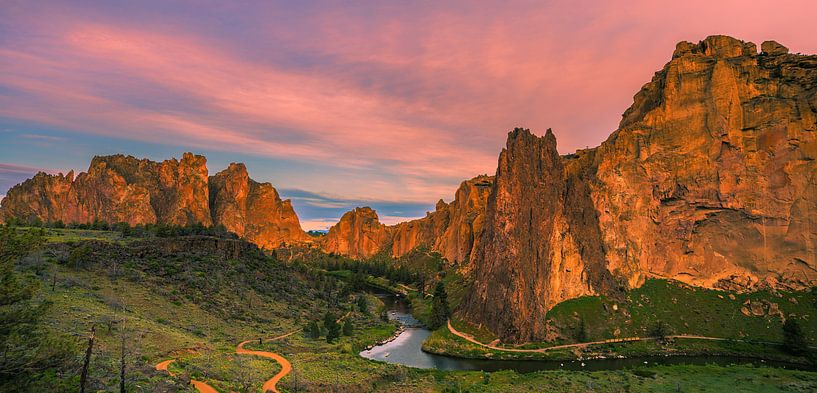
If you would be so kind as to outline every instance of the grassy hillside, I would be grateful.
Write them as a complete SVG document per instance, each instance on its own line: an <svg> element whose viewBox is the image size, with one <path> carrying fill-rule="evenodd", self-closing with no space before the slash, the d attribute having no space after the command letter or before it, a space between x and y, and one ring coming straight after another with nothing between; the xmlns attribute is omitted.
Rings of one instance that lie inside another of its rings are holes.
<svg viewBox="0 0 817 393"><path fill-rule="evenodd" d="M436 392L619 391L677 391L719 391L726 385L749 392L761 386L768 391L808 391L817 388L815 373L746 367L661 367L638 371L513 373L449 372L413 369L367 360L356 355L361 348L391 335L396 326L379 318L382 303L375 297L355 290L345 282L350 272L331 273L298 262L284 263L239 240L198 236L117 240L116 232L61 229L58 236L33 230L2 230L3 260L13 261L3 281L4 294L31 283L30 298L2 305L3 324L0 333L8 353L33 354L29 368L13 377L0 371L0 391L76 391L91 326L97 331L89 368L88 391L118 392L120 358L124 344L126 367L126 392L193 392L189 379L203 380L221 392L255 392L281 368L274 360L235 354L235 345L242 341L275 336L301 329L311 322L321 320L327 311L353 322L352 334L327 343L325 326L319 324L321 337L312 338L300 332L278 341L248 344L247 348L274 351L290 361L294 370L277 385L283 392ZM454 273L436 274L447 286L453 304L462 297L464 280ZM10 320L11 310L35 310L40 318ZM175 376L153 369L159 361L178 359L168 367ZM366 296L367 313L359 309L359 296Z"/></svg>

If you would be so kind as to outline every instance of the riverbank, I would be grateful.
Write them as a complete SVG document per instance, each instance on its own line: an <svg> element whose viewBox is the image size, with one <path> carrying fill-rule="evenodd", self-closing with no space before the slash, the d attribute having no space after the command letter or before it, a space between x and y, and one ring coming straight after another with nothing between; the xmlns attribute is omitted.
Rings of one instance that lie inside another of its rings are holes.
<svg viewBox="0 0 817 393"><path fill-rule="evenodd" d="M456 335L445 327L434 332L423 344L423 350L434 354L473 359L488 359L509 361L514 360L574 361L581 360L668 357L699 357L703 356L718 357L729 357L762 360L799 367L814 368L815 351L812 350L802 355L793 355L786 352L778 345L729 340L714 340L702 338L682 337L670 338L664 341L646 339L585 344L574 344L538 349L515 349L493 348L478 344Z"/></svg>

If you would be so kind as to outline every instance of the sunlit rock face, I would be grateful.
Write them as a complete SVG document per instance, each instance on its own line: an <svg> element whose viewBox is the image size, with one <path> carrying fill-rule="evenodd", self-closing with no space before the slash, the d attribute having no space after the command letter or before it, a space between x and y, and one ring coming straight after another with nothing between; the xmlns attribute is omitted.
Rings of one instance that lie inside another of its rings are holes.
<svg viewBox="0 0 817 393"><path fill-rule="evenodd" d="M523 129L516 129L509 134L506 148L500 154L495 183L488 202L482 238L475 250L472 291L463 307L463 313L466 318L483 322L494 331L501 332L502 338L517 341L525 341L541 337L545 330L545 316L549 308L560 301L608 290L612 287L612 277L604 265L598 226L588 189L576 173L568 175L556 148L556 139L549 129L544 137L538 137Z"/></svg>
<svg viewBox="0 0 817 393"><path fill-rule="evenodd" d="M380 223L376 212L368 207L360 207L346 213L341 218L339 222L332 226L323 240L322 246L324 250L358 259L363 259L373 256L385 248L391 238L390 229L384 225Z"/></svg>
<svg viewBox="0 0 817 393"><path fill-rule="evenodd" d="M133 225L159 222L178 225L185 225L194 223L211 224L210 211L208 204L208 186L206 158L186 152L181 161L174 159L158 162L121 155L93 157L87 173L80 173L74 180L72 171L66 176L41 173L10 190L2 205L2 216L29 220L38 219L44 222L62 221L66 223L84 223L96 220L113 223L126 222Z"/></svg>
<svg viewBox="0 0 817 393"><path fill-rule="evenodd" d="M286 244L305 242L310 239L302 229L297 216L292 207L290 200L281 200L277 191L270 183L259 183L251 179L244 164L231 163L228 168L210 177L210 205L214 222L223 225L231 231L263 248L274 248Z"/></svg>
<svg viewBox="0 0 817 393"><path fill-rule="evenodd" d="M817 152L817 56L790 55L780 44L766 42L761 47L768 52L757 53L756 45L717 35L695 45L680 43L672 59L635 97L635 103L625 113L619 128L596 152L593 197L599 215L609 268L627 279L632 287L651 275L670 277L695 285L711 286L802 285L817 278L815 251L817 236L817 180L815 176Z"/></svg>
<svg viewBox="0 0 817 393"><path fill-rule="evenodd" d="M463 182L456 192L454 200L450 203L446 203L442 200L438 201L435 211L428 213L427 217L398 224L393 229L393 238L391 252L392 256L397 257L404 255L416 247L423 246L440 253L449 263L461 267L465 273L470 269L473 249L478 242L481 235L487 201L494 177L482 175Z"/></svg>
<svg viewBox="0 0 817 393"><path fill-rule="evenodd" d="M633 105L625 112L618 129L601 146L558 158L551 133L539 138L522 131L512 132L500 157L495 185L488 205L482 238L474 253L474 289L459 311L469 320L489 327L505 340L519 342L544 338L544 313L562 299L638 286L648 277L666 277L699 286L750 290L769 286L799 288L817 282L817 165L817 56L790 55L785 47L772 41L764 43L760 54L754 44L716 35L696 44L679 42L672 59L635 96Z"/></svg>
<svg viewBox="0 0 817 393"><path fill-rule="evenodd" d="M88 223L97 220L110 223L126 222L132 225L158 223L177 225L201 224L206 226L222 224L229 230L264 248L272 248L284 243L308 242L308 236L302 231L297 217L289 201L281 201L277 192L269 183L258 183L250 179L243 164L233 164L227 169L209 178L205 157L185 152L181 160L172 159L158 162L121 155L94 157L87 173L80 173L75 180L73 173L54 175L41 173L10 189L0 208L0 217L13 217L29 221L37 219L43 222Z"/></svg>
<svg viewBox="0 0 817 393"><path fill-rule="evenodd" d="M473 251L481 236L484 215L493 180L491 176L482 175L463 182L458 189L452 202L438 201L435 210L422 218L387 226L380 223L376 213L368 207L356 209L345 214L338 224L332 227L320 246L327 252L332 252L358 259L367 258L379 253L384 253L396 258L400 257L419 247L440 253L450 265L458 267L464 274L470 270Z"/></svg>

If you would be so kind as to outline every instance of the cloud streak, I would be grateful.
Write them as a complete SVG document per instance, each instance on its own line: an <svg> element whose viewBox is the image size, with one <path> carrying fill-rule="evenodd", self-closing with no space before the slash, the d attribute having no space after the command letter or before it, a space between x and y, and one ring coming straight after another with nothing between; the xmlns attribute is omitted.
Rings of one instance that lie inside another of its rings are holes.
<svg viewBox="0 0 817 393"><path fill-rule="evenodd" d="M21 153L20 164L61 168L86 166L88 162L60 161L59 147L73 147L94 154L120 139L119 151L132 142L219 153L235 161L253 160L275 166L265 173L287 180L278 187L310 189L319 196L294 200L295 205L327 213L356 203L367 204L390 201L413 204L412 212L383 216L408 217L443 196L451 195L461 180L493 171L507 131L518 125L540 132L552 126L564 153L600 143L615 127L637 91L670 57L677 40L699 40L710 34L727 34L757 42L774 38L798 52L817 53L811 18L817 11L814 1L758 2L749 7L739 1L702 2L607 1L369 3L344 4L331 2L175 3L150 1L136 2L81 1L5 2L0 6L0 118L19 126L2 137L30 140L28 146L50 152L48 162L27 161ZM44 127L58 131L67 138L38 132ZM342 195L337 200L322 195Z"/></svg>

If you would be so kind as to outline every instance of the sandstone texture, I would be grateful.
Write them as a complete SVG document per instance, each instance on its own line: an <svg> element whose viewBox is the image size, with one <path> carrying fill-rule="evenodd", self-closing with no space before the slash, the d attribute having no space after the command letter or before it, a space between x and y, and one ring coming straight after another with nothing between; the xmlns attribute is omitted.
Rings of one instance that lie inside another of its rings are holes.
<svg viewBox="0 0 817 393"><path fill-rule="evenodd" d="M796 55L774 42L765 42L759 54L756 45L719 35L697 43L680 42L671 59L634 98L634 103L624 114L618 129L599 147L560 157L555 154L555 141L550 133L539 139L520 129L511 133L500 159L473 268L474 287L459 311L467 320L485 325L506 341L521 342L545 338L544 314L559 301L589 293L609 293L641 285L649 276L674 279L691 285L742 290L765 288L802 288L817 282L817 163L817 56Z"/></svg>
<svg viewBox="0 0 817 393"><path fill-rule="evenodd" d="M368 207L359 207L344 214L338 223L331 227L324 239L322 246L324 250L358 259L363 259L373 256L383 249L390 240L390 229L380 222L376 212Z"/></svg>
<svg viewBox="0 0 817 393"><path fill-rule="evenodd" d="M482 175L463 182L458 189L452 202L438 201L435 211L428 213L426 217L389 226L382 225L378 220L377 213L367 207L347 212L338 224L331 228L321 245L326 252L332 252L358 259L370 257L379 253L387 253L394 257L400 257L420 246L438 252L452 265L460 267L464 273L470 270L474 247L478 244L481 236L485 210L493 181L493 176ZM366 225L351 225L360 221Z"/></svg>
<svg viewBox="0 0 817 393"><path fill-rule="evenodd" d="M562 160L556 149L556 138L549 129L544 137L536 137L527 130L516 129L509 134L507 146L500 154L496 178L488 203L482 239L475 251L473 278L474 287L463 307L463 314L467 319L483 321L493 330L502 333L502 339L521 341L544 337L546 333L546 314L550 307L562 301L580 296L609 291L614 286L611 275L603 264L601 243L597 223L588 189L574 173L567 174Z"/></svg>
<svg viewBox="0 0 817 393"><path fill-rule="evenodd" d="M172 159L158 162L121 155L94 157L87 172L74 177L73 173L53 175L41 173L10 189L0 208L0 218L16 218L26 221L38 220L42 222L87 223L97 220L110 223L126 222L132 225L161 223L172 225L223 225L229 230L264 248L273 248L282 244L308 241L308 236L302 231L297 217L289 201L281 201L277 192L269 183L258 183L250 179L243 164L233 164L227 169L209 178L205 157L185 152L181 160Z"/></svg>
<svg viewBox="0 0 817 393"><path fill-rule="evenodd" d="M232 163L228 168L210 177L210 200L213 222L223 225L230 231L262 248L269 249L278 247L284 244L306 242L310 239L302 229L298 218L289 200L282 201L276 189L269 183L259 183L250 179L245 164Z"/></svg>

